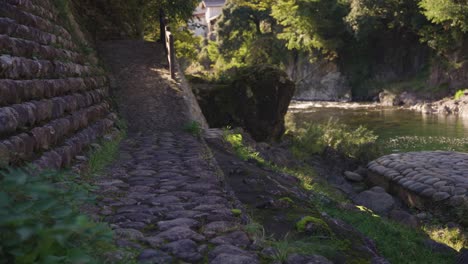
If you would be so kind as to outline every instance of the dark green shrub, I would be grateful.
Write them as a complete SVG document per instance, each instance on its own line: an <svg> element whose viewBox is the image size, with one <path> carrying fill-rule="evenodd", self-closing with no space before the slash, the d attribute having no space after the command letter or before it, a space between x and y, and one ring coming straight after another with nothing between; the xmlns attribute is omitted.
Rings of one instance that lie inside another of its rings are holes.
<svg viewBox="0 0 468 264"><path fill-rule="evenodd" d="M58 172L45 172L34 175L22 169L10 169L6 171L0 171L0 263L98 263L98 253L110 245L112 238L112 232L103 224L99 224L92 221L87 217L79 212L79 206L90 200L89 187L74 182L69 174Z"/></svg>

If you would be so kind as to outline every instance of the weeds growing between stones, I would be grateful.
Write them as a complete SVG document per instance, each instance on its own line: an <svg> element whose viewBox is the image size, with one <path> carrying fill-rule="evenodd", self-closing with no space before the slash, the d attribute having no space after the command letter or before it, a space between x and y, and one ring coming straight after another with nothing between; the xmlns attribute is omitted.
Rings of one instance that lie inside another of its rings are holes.
<svg viewBox="0 0 468 264"><path fill-rule="evenodd" d="M200 124L196 121L192 121L184 125L183 130L188 133L192 134L195 137L200 138L203 130Z"/></svg>
<svg viewBox="0 0 468 264"><path fill-rule="evenodd" d="M113 162L117 157L119 149L120 142L125 138L127 134L127 130L125 122L119 120L118 124L120 131L113 136L111 140L102 140L99 148L89 153L88 170L84 173L83 173L85 177L90 177L101 172L105 167Z"/></svg>

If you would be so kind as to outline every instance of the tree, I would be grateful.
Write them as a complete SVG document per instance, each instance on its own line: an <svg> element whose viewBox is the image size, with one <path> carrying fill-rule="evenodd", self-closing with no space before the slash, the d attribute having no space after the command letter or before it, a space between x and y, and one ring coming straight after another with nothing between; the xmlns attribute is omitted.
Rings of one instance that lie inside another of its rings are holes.
<svg viewBox="0 0 468 264"><path fill-rule="evenodd" d="M159 31L159 18L160 10L163 10L165 14L173 22L186 21L192 17L192 13L199 1L200 0L73 0L74 6L80 14L83 14L83 18L89 31L95 35L101 30L115 30L116 34L126 33L127 37L135 38L142 37L146 35L156 35Z"/></svg>
<svg viewBox="0 0 468 264"><path fill-rule="evenodd" d="M251 1L243 0L229 0L223 10L223 14L217 25L218 39L218 45L224 60L238 64L253 64L270 63L274 64L278 63L278 59L277 54L282 54L279 51L283 45L276 37L278 28L275 20L271 15L271 6L272 0L255 0Z"/></svg>
<svg viewBox="0 0 468 264"><path fill-rule="evenodd" d="M423 11L422 13L432 22L436 24L441 24L448 28L456 28L464 33L468 33L468 0L422 0L419 4Z"/></svg>
<svg viewBox="0 0 468 264"><path fill-rule="evenodd" d="M418 30L428 22L420 12L418 5L419 0L390 0L386 1L364 0L350 0L350 11L346 17L345 20L347 24L352 30L356 38L360 39L364 39L372 35L377 36L381 33L396 30L402 32L412 32L416 34Z"/></svg>
<svg viewBox="0 0 468 264"><path fill-rule="evenodd" d="M421 40L427 42L428 45L436 50L439 54L448 58L451 53L458 50L461 56L456 56L452 59L462 61L467 59L468 41L468 0L423 0L418 4L422 8L422 12L433 24L425 27L420 31Z"/></svg>
<svg viewBox="0 0 468 264"><path fill-rule="evenodd" d="M310 52L319 51L327 55L331 58L335 58L338 54L337 50L343 45L343 36L346 32L343 21L348 9L347 3L339 0L278 0L272 7L272 15L284 28L283 32L278 34L279 39L283 39L287 42L286 46L290 49L295 49Z"/></svg>
<svg viewBox="0 0 468 264"><path fill-rule="evenodd" d="M153 35L157 32L159 32L160 20L161 16L165 16L172 22L176 24L188 21L192 16L193 12L198 4L200 0L140 0L140 12L142 23L144 35Z"/></svg>

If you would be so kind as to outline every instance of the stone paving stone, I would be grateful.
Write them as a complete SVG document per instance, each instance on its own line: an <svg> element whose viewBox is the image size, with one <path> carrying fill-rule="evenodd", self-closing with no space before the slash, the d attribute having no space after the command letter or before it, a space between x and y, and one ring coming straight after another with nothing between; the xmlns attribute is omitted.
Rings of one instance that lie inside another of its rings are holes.
<svg viewBox="0 0 468 264"><path fill-rule="evenodd" d="M217 245L224 244L228 244L233 245L239 247L244 247L244 248L248 247L251 243L247 234L242 231L235 231L231 233L226 235L219 236L210 240L210 243L217 244Z"/></svg>
<svg viewBox="0 0 468 264"><path fill-rule="evenodd" d="M161 221L157 223L159 229L162 230L167 230L174 227L181 226L185 226L191 228L195 228L200 226L200 223L197 221L193 219L187 218L179 218L177 219L165 221Z"/></svg>
<svg viewBox="0 0 468 264"><path fill-rule="evenodd" d="M191 263L198 262L211 255L210 263L258 263L257 255L241 248L248 248L251 242L248 236L241 230L240 218L233 216L231 211L234 207L230 202L234 200L223 188L209 160L202 159L206 147L203 142L188 134L170 133L174 139L170 145L160 144L158 140L154 140L149 144L148 136L134 136L131 140L138 143L133 147L127 147L132 156L130 164L116 162L109 168L107 173L100 181L98 187L102 189L113 187L122 195L116 196L103 196L99 203L101 214L116 232L119 246L135 248L141 252L137 260L143 263L165 263L160 261L176 260ZM158 156L153 155L153 160L146 160L143 165L141 160L134 157L146 153L152 149L158 149ZM181 160L177 169L169 169L174 165L165 166L165 158ZM184 142L188 142L196 151L194 155L186 156ZM210 250L209 244L229 246ZM183 159L189 160L187 165Z"/></svg>
<svg viewBox="0 0 468 264"><path fill-rule="evenodd" d="M193 241L189 239L182 239L184 240L180 240L173 242L169 243L163 246L162 249L171 253L177 257L181 259L192 263L200 260L204 257L198 252L198 244Z"/></svg>
<svg viewBox="0 0 468 264"><path fill-rule="evenodd" d="M148 249L143 251L142 251L138 257L139 262L141 263L162 264L171 263L173 262L173 258L167 254L161 251L157 250L154 250Z"/></svg>

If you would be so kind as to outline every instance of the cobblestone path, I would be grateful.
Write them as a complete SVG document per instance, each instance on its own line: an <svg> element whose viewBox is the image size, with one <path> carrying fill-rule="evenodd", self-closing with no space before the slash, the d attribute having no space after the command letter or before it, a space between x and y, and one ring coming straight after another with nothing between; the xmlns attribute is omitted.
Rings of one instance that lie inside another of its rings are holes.
<svg viewBox="0 0 468 264"><path fill-rule="evenodd" d="M370 171L380 175L388 181L396 183L405 189L422 197L429 199L434 202L446 201L453 206L459 206L468 203L467 197L468 193L468 154L455 152L433 151L427 151L423 152L415 152L387 155L369 163L368 167Z"/></svg>
<svg viewBox="0 0 468 264"><path fill-rule="evenodd" d="M187 120L187 109L182 98L184 95L174 81L168 79L169 75L165 67L162 47L156 44L139 41L114 41L101 44L100 53L111 70L119 108L129 124L129 137L120 146L119 159L109 167L106 174L99 181L101 201L99 202L100 214L106 222L110 223L117 236L117 244L122 247L129 247L138 250L138 261L146 263L178 263L182 261L190 263L258 263L257 255L252 252L253 247L252 242L242 230L241 219L236 210L239 206L236 199L224 188L222 174L204 141L182 131L182 127Z"/></svg>

